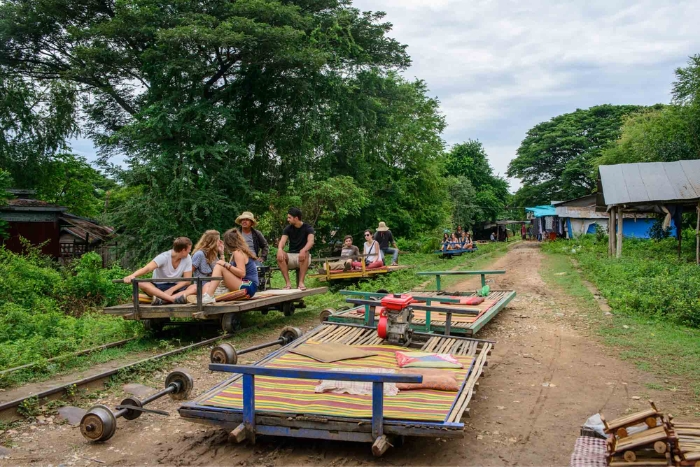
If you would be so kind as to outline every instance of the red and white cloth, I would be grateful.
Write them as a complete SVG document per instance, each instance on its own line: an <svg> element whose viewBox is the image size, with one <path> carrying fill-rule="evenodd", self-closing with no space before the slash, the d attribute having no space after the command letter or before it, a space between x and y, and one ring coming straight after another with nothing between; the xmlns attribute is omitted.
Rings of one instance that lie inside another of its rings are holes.
<svg viewBox="0 0 700 467"><path fill-rule="evenodd" d="M607 467L606 456L606 440L587 436L580 436L576 441L570 464L571 467Z"/></svg>

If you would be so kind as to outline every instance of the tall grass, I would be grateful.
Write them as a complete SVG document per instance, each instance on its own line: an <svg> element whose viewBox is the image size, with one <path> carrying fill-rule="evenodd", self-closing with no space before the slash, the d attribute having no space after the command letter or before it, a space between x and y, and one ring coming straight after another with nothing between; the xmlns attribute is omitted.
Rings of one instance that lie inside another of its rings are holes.
<svg viewBox="0 0 700 467"><path fill-rule="evenodd" d="M657 240L625 239L623 245L623 254L621 258L608 258L607 253L607 238L596 239L594 235L587 235L577 240L552 242L543 246L544 250L551 253L560 253L575 258L586 277L593 282L607 300L612 308L619 312L666 320L694 327L700 327L700 268L690 261L689 247L684 251L681 259L678 258L675 239ZM686 233L686 244L690 243Z"/></svg>

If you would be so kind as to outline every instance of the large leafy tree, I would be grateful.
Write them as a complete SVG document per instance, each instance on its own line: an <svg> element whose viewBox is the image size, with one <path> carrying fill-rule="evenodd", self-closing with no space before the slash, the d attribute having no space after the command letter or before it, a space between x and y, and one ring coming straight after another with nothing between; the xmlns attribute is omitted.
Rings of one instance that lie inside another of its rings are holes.
<svg viewBox="0 0 700 467"><path fill-rule="evenodd" d="M670 105L656 106L628 116L624 122L619 140L611 147L603 152L602 156L596 161L597 165L642 162L665 162L700 158L700 54L690 57L687 66L676 70L676 80L673 85L673 99Z"/></svg>
<svg viewBox="0 0 700 467"><path fill-rule="evenodd" d="M522 187L515 196L515 203L519 205L546 204L553 200L565 200L591 193L595 187L593 160L600 156L603 150L611 146L620 135L620 129L626 116L641 109L641 106L623 105L618 106L606 104L557 116L530 129L517 151L517 155L509 165L507 176L522 179Z"/></svg>
<svg viewBox="0 0 700 467"><path fill-rule="evenodd" d="M487 154L481 142L477 140L468 140L467 142L453 146L447 154L445 166L447 174L458 177L458 181L453 187L452 191L453 199L453 222L457 225L473 226L478 223L488 222L497 220L504 212L504 210L510 199L507 180L493 174L493 170L489 163Z"/></svg>
<svg viewBox="0 0 700 467"><path fill-rule="evenodd" d="M0 63L0 167L8 171L16 188L37 188L42 182L44 165L53 159L57 153L67 150L66 139L76 133L77 127L75 108L76 93L74 88L62 82L47 82L42 85L12 73Z"/></svg>
<svg viewBox="0 0 700 467"><path fill-rule="evenodd" d="M137 256L151 254L177 234L195 236L206 228L227 228L242 208L267 212L266 193L284 193L308 173L316 177L349 176L370 193L371 201L358 216L348 212L345 228L352 229L368 218L388 218L400 233L439 223L444 215L444 182L439 179L440 130L445 126L435 100L427 98L423 82L406 82L395 73L411 63L403 45L386 36L392 25L382 22L383 13L361 13L346 0L211 0L207 2L148 0L7 0L0 8L0 64L27 79L45 83L64 83L80 95L87 122L85 131L98 144L104 165L116 154L126 158L126 169L113 167L113 173L125 187L114 203L112 214Z"/></svg>

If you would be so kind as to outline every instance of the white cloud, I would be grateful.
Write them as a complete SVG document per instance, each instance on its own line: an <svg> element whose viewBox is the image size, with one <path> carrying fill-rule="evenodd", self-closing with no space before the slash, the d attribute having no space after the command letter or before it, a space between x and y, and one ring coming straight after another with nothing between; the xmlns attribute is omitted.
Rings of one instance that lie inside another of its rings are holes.
<svg viewBox="0 0 700 467"><path fill-rule="evenodd" d="M426 80L431 94L439 98L449 126L445 134L448 143L453 144L471 138L483 141L497 171L503 173L528 129L540 122L576 109L604 103L645 105L668 101L674 68L684 65L689 55L700 53L700 36L696 33L700 20L700 1L659 2L655 1L597 1L563 2L537 0L521 1L499 0L485 1L444 0L436 1L412 0L354 0L354 6L362 10L386 11L386 20L395 25L391 35L407 46L414 65L404 74Z"/></svg>

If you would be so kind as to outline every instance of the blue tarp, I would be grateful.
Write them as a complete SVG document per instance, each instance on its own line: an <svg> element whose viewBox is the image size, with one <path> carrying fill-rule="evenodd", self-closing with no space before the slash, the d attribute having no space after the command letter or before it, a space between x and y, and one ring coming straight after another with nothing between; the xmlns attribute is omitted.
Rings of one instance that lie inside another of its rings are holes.
<svg viewBox="0 0 700 467"><path fill-rule="evenodd" d="M539 205L541 206L530 207L526 207L525 210L533 213L533 216L537 218L541 217L552 216L556 216L556 211L555 206L549 205Z"/></svg>
<svg viewBox="0 0 700 467"><path fill-rule="evenodd" d="M648 218L639 218L637 219L623 219L623 237L628 238L635 237L633 238L650 239L649 231L656 219ZM675 222L672 221L670 233L671 237L675 237L676 231ZM590 224L586 233L591 234L595 234L595 224Z"/></svg>

